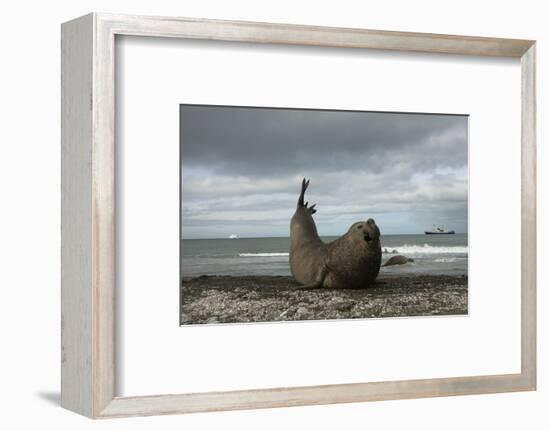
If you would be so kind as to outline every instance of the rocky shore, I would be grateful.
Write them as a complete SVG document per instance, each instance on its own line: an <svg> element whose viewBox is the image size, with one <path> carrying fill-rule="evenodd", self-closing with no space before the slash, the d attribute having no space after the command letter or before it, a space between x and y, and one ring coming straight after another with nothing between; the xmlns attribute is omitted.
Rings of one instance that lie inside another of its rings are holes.
<svg viewBox="0 0 550 431"><path fill-rule="evenodd" d="M182 302L181 324L230 323L311 320L442 315L459 315L468 313L468 281L466 276L455 277L451 276L416 275L394 276L379 276L376 284L366 289L347 289L335 290L323 289L305 290L297 288L298 284L290 277L280 276L203 276L182 280L181 291Z"/></svg>

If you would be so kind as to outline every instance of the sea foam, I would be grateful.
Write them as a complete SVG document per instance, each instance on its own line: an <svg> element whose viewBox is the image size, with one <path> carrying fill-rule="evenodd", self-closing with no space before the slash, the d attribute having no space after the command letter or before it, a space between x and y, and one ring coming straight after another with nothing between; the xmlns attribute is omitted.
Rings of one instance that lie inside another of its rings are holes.
<svg viewBox="0 0 550 431"><path fill-rule="evenodd" d="M468 255L468 246L434 246L426 244L422 245L409 245L405 244L400 246L386 247L383 248L385 254L400 254L408 256L411 255L432 255L449 254ZM258 252L256 253L239 253L239 257L286 257L290 254L286 252Z"/></svg>
<svg viewBox="0 0 550 431"><path fill-rule="evenodd" d="M414 255L444 254L468 254L468 246L434 246L426 244L422 246L418 245L405 245L399 246L385 247L390 254L394 250L398 251L391 254Z"/></svg>

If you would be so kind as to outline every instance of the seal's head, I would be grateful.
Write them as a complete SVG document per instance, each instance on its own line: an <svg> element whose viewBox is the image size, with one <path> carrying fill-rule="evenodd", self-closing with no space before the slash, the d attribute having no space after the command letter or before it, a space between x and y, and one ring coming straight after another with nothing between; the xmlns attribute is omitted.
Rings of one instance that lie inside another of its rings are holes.
<svg viewBox="0 0 550 431"><path fill-rule="evenodd" d="M354 223L349 229L346 235L349 239L358 245L363 246L374 249L380 247L380 231L374 220L370 217L367 221Z"/></svg>

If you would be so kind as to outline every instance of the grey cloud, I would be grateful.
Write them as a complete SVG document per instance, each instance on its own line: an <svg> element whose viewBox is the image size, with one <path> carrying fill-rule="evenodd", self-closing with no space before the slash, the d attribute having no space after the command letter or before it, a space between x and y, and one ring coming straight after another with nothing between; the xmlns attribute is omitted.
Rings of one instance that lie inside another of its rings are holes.
<svg viewBox="0 0 550 431"><path fill-rule="evenodd" d="M378 224L396 233L413 232L428 227L433 223L442 223L461 231L467 231L467 116L363 112L263 109L182 105L180 113L182 168L182 218L184 235L198 236L227 235L228 228L243 236L288 235L288 220L295 208L301 177L306 176L312 180L308 196L309 202L317 202L319 210L316 218L320 231L330 235L342 233L353 222L376 214Z"/></svg>
<svg viewBox="0 0 550 431"><path fill-rule="evenodd" d="M417 114L247 108L182 105L180 118L183 160L191 165L208 167L219 173L232 173L237 171L243 174L261 175L266 166L270 166L271 172L288 173L316 170L320 165L325 169L350 169L351 167L378 172L384 169L386 163L399 164L405 173L420 169L432 169L439 166L460 166L466 162L467 150L465 145L467 117Z"/></svg>

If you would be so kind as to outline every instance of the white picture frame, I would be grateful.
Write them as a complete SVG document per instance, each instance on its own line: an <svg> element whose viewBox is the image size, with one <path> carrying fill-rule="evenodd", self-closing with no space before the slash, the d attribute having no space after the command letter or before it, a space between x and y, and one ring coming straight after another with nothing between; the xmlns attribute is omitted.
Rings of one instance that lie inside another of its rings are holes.
<svg viewBox="0 0 550 431"><path fill-rule="evenodd" d="M299 26L278 24L112 15L92 13L62 25L62 406L91 418L97 418L288 406L532 390L536 387L536 233L535 88L535 41ZM115 390L116 371L115 308L115 140L115 39L117 35L168 37L347 48L358 48L484 56L521 58L521 155L521 373L512 374L341 384L186 394L117 397Z"/></svg>

